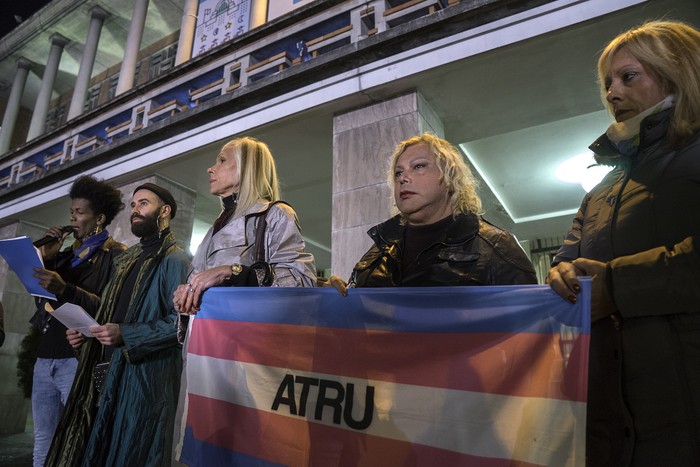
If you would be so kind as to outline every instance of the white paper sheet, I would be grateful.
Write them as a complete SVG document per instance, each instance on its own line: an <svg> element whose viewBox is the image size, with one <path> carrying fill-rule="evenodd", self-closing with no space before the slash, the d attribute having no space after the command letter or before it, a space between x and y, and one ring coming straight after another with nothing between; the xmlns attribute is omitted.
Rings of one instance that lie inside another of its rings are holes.
<svg viewBox="0 0 700 467"><path fill-rule="evenodd" d="M88 328L94 326L100 326L82 307L70 303L66 303L51 312L51 316L57 319L68 328L77 330L87 337L95 337L89 332Z"/></svg>

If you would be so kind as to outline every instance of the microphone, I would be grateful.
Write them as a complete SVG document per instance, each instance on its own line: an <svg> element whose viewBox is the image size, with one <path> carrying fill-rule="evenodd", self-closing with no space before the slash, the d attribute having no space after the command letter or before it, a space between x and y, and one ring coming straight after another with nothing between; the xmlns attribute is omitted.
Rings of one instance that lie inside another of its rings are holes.
<svg viewBox="0 0 700 467"><path fill-rule="evenodd" d="M60 240L60 237L56 237L49 235L47 235L33 243L35 247L39 248L51 242ZM61 233L73 233L75 229L71 225L60 227Z"/></svg>

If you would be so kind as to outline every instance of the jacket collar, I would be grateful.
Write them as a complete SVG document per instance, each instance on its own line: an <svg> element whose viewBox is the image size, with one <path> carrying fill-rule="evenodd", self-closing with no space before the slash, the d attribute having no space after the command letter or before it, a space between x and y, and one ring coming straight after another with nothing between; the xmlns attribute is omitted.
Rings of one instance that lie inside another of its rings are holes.
<svg viewBox="0 0 700 467"><path fill-rule="evenodd" d="M258 215L266 211L269 207L271 203L269 202L261 202L263 203L258 203L254 205L243 214L243 217L247 217L246 218L251 216Z"/></svg>
<svg viewBox="0 0 700 467"><path fill-rule="evenodd" d="M474 237L478 233L479 227L479 217L471 213L457 215L454 222L444 233L440 241L448 245L453 244L460 244ZM388 220L370 229L367 233L373 240L377 246L402 244L403 240L405 227L401 222L401 215L396 215Z"/></svg>
<svg viewBox="0 0 700 467"><path fill-rule="evenodd" d="M193 261L197 261L201 254L202 261L217 252L222 248L239 247L244 246L248 244L248 235L246 235L246 229L248 225L248 220L252 217L259 216L267 210L271 203L267 202L262 202L252 206L241 215L231 219L215 234L213 234L213 225L209 229L196 252Z"/></svg>
<svg viewBox="0 0 700 467"><path fill-rule="evenodd" d="M667 133L672 113L674 109L670 108L649 116L642 120L640 127L640 140L639 151L661 140ZM589 149L594 152L596 161L605 165L609 165L616 166L623 157L618 152L606 134L603 134L590 145Z"/></svg>
<svg viewBox="0 0 700 467"><path fill-rule="evenodd" d="M111 250L112 249L118 249L125 250L126 248L127 247L120 243L115 240L111 236L103 243L102 248L102 250L106 252Z"/></svg>
<svg viewBox="0 0 700 467"><path fill-rule="evenodd" d="M258 203L252 206L244 213L229 220L227 224L222 227L217 233L224 231L219 237L230 236L232 229L236 229L234 236L239 237L244 241L245 239L243 234L248 218L252 216L256 216L266 211L270 204L268 201L263 203ZM214 237L213 230L213 226L209 228L209 229L205 237L202 242L204 244ZM243 218L243 222L238 221Z"/></svg>

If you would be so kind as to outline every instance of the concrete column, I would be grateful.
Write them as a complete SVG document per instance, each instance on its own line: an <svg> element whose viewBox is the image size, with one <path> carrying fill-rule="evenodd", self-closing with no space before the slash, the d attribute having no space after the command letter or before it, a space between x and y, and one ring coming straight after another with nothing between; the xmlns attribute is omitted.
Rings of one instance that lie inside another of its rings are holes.
<svg viewBox="0 0 700 467"><path fill-rule="evenodd" d="M82 114L88 91L89 83L92 73L102 27L105 19L109 14L97 5L90 10L90 20L87 38L81 61L71 102L67 119L70 120Z"/></svg>
<svg viewBox="0 0 700 467"><path fill-rule="evenodd" d="M45 129L47 115L55 81L62 53L64 48L70 41L60 34L56 33L51 36L51 47L42 79L41 86L33 113L28 133L27 140L28 142L44 133Z"/></svg>
<svg viewBox="0 0 700 467"><path fill-rule="evenodd" d="M129 246L136 244L140 240L132 234L130 219L131 212L130 205L134 190L139 185L150 182L167 189L171 192L178 206L176 216L171 223L171 229L175 235L178 243L182 248L189 252L189 246L194 224L194 208L197 194L195 190L180 184L158 174L127 183L118 187L122 194L122 200L126 207L123 211L119 213L108 227L109 231L113 238Z"/></svg>
<svg viewBox="0 0 700 467"><path fill-rule="evenodd" d="M185 0L182 19L176 59L176 66L191 59L193 43L196 31L199 0Z"/></svg>
<svg viewBox="0 0 700 467"><path fill-rule="evenodd" d="M6 338L4 343L0 350L0 421L0 435L20 433L25 431L27 416L30 412L31 406L30 400L25 398L18 384L17 365L21 342L30 330L29 320L36 309L33 297L29 295L15 274L8 267L6 261L0 261L0 295L4 309L4 323ZM37 226L19 221L0 228L0 238L11 238L25 235L35 240L42 237L47 228Z"/></svg>
<svg viewBox="0 0 700 467"><path fill-rule="evenodd" d="M144 28L147 11L148 10L149 0L134 0L134 6L123 59L116 91L117 96L131 89L134 85L134 80L139 51Z"/></svg>
<svg viewBox="0 0 700 467"><path fill-rule="evenodd" d="M19 111L20 110L21 100L29 70L32 63L23 58L19 58L17 62L17 71L15 76L0 130L0 154L6 153L9 149Z"/></svg>
<svg viewBox="0 0 700 467"><path fill-rule="evenodd" d="M442 122L421 95L416 91L359 109L335 116L333 123L333 197L332 220L332 272L347 280L354 266L371 245L372 241L366 233L371 227L393 216L394 203L387 181L388 164L395 146L401 141L424 132L430 132L442 137L444 133Z"/></svg>
<svg viewBox="0 0 700 467"><path fill-rule="evenodd" d="M266 22L267 20L268 4L268 0L251 0L251 10L249 30L267 23Z"/></svg>

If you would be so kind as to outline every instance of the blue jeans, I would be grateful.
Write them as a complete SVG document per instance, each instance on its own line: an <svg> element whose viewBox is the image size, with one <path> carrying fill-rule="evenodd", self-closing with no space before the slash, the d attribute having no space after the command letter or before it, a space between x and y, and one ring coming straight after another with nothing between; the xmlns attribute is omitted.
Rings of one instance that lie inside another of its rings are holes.
<svg viewBox="0 0 700 467"><path fill-rule="evenodd" d="M34 368L32 398L32 409L34 429L34 440L33 463L34 467L43 467L55 431L60 419L74 379L78 362L76 358L56 359L50 359L38 358Z"/></svg>

